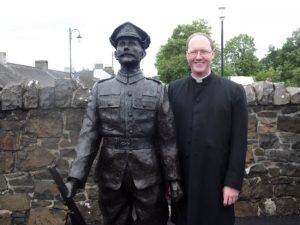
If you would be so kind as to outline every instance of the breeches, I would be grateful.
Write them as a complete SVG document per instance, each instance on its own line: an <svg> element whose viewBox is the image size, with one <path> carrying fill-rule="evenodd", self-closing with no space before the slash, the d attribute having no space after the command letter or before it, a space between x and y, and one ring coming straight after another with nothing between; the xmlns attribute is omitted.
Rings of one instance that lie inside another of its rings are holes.
<svg viewBox="0 0 300 225"><path fill-rule="evenodd" d="M165 190L162 184L151 186L141 190L136 189L133 182L131 177L127 174L124 178L121 188L117 190L113 190L109 188L99 185L99 206L102 213L104 225L166 225L168 220L168 206L165 194Z"/></svg>

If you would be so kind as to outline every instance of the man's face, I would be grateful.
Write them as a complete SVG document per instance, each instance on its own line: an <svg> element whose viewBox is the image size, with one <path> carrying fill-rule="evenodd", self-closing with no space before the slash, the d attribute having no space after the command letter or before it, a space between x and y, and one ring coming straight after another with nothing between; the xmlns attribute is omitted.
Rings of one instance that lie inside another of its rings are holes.
<svg viewBox="0 0 300 225"><path fill-rule="evenodd" d="M118 44L117 45L115 54L116 58L120 63L121 65L132 64L130 65L138 64L142 59L145 55L145 52L140 43L137 39L132 38L128 37L123 37L118 40Z"/></svg>
<svg viewBox="0 0 300 225"><path fill-rule="evenodd" d="M201 77L205 76L209 74L212 61L214 57L214 49L212 49L209 40L204 36L199 35L194 37L189 41L188 48L186 54L187 61L190 66L192 74L196 76Z"/></svg>

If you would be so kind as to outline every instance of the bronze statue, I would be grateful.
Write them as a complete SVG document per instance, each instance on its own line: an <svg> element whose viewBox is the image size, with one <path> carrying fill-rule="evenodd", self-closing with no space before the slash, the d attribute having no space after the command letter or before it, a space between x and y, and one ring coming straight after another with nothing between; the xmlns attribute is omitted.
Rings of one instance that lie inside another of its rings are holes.
<svg viewBox="0 0 300 225"><path fill-rule="evenodd" d="M126 22L115 29L110 38L110 42L116 48L115 57L119 61L121 68L115 77L97 82L93 87L92 96L87 108L76 149L76 156L69 174L67 185L70 197L74 196L78 188L83 188L87 179L92 164L102 141L101 149L95 171L95 179L99 188L99 205L105 225L166 225L168 218L168 206L166 198L166 188L169 187L171 191L171 198L176 201L183 195L179 183L179 173L173 114L171 110L165 85L159 81L145 77L140 67L140 62L146 55L145 49L150 46L150 38L147 33L132 23Z"/></svg>

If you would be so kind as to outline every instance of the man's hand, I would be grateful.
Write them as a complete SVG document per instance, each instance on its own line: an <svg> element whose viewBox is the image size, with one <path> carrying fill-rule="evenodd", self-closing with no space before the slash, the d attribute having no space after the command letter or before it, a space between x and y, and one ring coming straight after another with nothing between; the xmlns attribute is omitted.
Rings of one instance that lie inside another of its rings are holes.
<svg viewBox="0 0 300 225"><path fill-rule="evenodd" d="M66 186L68 190L67 198L73 198L75 195L78 189L79 184L77 180L73 178L73 179L71 178L66 184Z"/></svg>
<svg viewBox="0 0 300 225"><path fill-rule="evenodd" d="M182 198L183 194L182 190L178 181L171 181L170 184L171 193L171 197L172 201L177 202Z"/></svg>
<svg viewBox="0 0 300 225"><path fill-rule="evenodd" d="M225 206L229 206L233 204L238 200L239 194L239 190L237 190L233 188L226 186L223 189L223 205Z"/></svg>

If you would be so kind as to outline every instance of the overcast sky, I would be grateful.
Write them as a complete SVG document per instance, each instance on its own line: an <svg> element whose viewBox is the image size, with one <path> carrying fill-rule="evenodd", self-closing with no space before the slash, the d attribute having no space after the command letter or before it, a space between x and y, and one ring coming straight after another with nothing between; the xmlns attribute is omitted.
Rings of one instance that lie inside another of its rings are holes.
<svg viewBox="0 0 300 225"><path fill-rule="evenodd" d="M156 76L156 70L154 65L156 55L161 45L165 44L176 26L182 24L191 24L193 20L206 19L212 28L212 38L220 44L220 24L218 7L222 6L226 7L224 26L224 42L239 34L247 34L253 37L258 50L256 55L260 58L266 54L270 43L277 48L281 48L287 37L291 36L293 31L300 27L300 0L271 1L263 0L169 0L154 1L144 0L28 0L10 0L1 2L0 25L0 52L6 52L8 62L25 65L34 66L35 60L48 60L49 69L62 70L69 65L69 27L80 30L82 39L79 44L76 39L77 33L73 31L72 48L72 64L77 71L83 68L93 69L95 63L102 63L108 66L112 65L112 54L114 50L108 40L114 28L124 22L129 21L141 27L151 36L151 44L141 65L147 76ZM118 69L118 63L114 61L114 66Z"/></svg>

